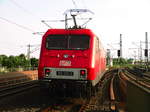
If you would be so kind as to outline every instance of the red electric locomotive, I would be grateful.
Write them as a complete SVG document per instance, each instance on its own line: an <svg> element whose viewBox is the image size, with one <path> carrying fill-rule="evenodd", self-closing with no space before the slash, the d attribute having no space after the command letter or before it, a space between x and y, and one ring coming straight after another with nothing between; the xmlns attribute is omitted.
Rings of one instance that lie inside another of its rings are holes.
<svg viewBox="0 0 150 112"><path fill-rule="evenodd" d="M40 81L42 86L44 86L51 89L54 84L53 89L57 85L62 86L60 85L65 85L65 87L77 85L81 85L80 88L85 87L82 89L87 89L95 87L102 77L106 67L105 52L99 39L92 31L92 30L88 29L78 28L76 25L74 28L68 29L49 29L44 35L42 39L41 51L40 56L38 72L38 77Z"/></svg>

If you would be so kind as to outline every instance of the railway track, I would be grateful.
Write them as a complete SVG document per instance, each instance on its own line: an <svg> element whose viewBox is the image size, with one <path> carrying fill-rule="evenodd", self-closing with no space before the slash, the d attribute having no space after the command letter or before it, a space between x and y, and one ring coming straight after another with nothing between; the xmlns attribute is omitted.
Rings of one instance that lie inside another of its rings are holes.
<svg viewBox="0 0 150 112"><path fill-rule="evenodd" d="M88 99L83 98L79 96L77 97L66 97L62 94L66 94L64 93L58 93L62 96L59 97L55 96L49 96L49 94L45 93L41 93L39 94L40 100L37 99L37 102L39 102L38 107L37 105L38 112L95 112L113 112L115 111L120 112L124 112L125 108L122 98L120 95L122 91L122 89L115 89L118 88L124 88L126 84L124 80L125 79L118 71L118 69L114 69L112 70L106 72L106 73L99 84L98 85L98 91L94 94ZM30 81L22 83L16 84L6 87L0 88L0 98L4 98L13 94L17 95L16 93L24 92L25 90L27 93L27 90L36 87L38 87L38 81ZM22 106L22 109L27 110L30 108L30 107L31 106L27 107ZM119 84L123 85L123 87L118 86ZM40 108L39 105L42 105ZM37 112L37 111L33 111L33 112ZM45 98L45 102L44 100ZM44 102L44 106L43 104Z"/></svg>
<svg viewBox="0 0 150 112"><path fill-rule="evenodd" d="M96 96L95 97L91 97L90 101L86 105L85 107L84 105L85 110L83 109L83 111L78 111L81 112L88 112L86 111L91 112L95 111L98 112L115 112L113 111L122 112L126 112L126 105L125 107L126 99L126 92L123 93L124 89L124 88L126 84L125 80L120 76L120 71L119 73L117 69L111 71L109 71L105 77L102 84L101 83L100 89Z"/></svg>
<svg viewBox="0 0 150 112"><path fill-rule="evenodd" d="M150 110L149 106L150 102L149 97L150 99L150 81L149 74L146 74L141 71L137 70L137 71L134 69L124 68L126 69L122 69L121 74L122 77L126 80L127 84L127 101L126 105L127 105L128 112L149 112Z"/></svg>
<svg viewBox="0 0 150 112"><path fill-rule="evenodd" d="M129 77L127 79L135 82L139 84L145 88L150 89L150 76L148 74L144 74L141 72L137 71L127 68L123 70L123 71L126 76L127 77Z"/></svg>
<svg viewBox="0 0 150 112"><path fill-rule="evenodd" d="M34 71L29 71L17 72L13 72L1 75L0 76L0 88L3 88L8 86L12 86L20 83L29 81L33 80L37 80L37 71L36 70Z"/></svg>
<svg viewBox="0 0 150 112"><path fill-rule="evenodd" d="M129 73L129 71L127 71L124 69L119 69L121 70L115 69L113 70L107 71L106 73L99 84L98 85L98 91L94 94L88 99L82 98L81 96L75 97L64 97L65 93L56 93L61 95L60 97L54 96L49 96L49 94L45 93L40 93L38 97L37 95L37 98L40 97L40 100L37 99L36 103L37 102L39 101L39 103L37 107L36 110L39 112L126 112L127 110L126 104L127 102L127 98L126 100L127 94L127 82L129 81L136 82L145 88L149 88L147 85L149 84L148 80L145 80L145 77L140 77L134 74ZM31 81L24 83L16 85L15 86L11 85L11 87L6 87L0 88L0 98L4 98L13 94L14 94L26 91L27 93L27 90L36 87L38 87L38 83L37 81L29 82ZM29 109L30 107L31 106L27 107L22 106L23 109ZM41 108L39 105L42 105ZM37 112L37 111L33 111L33 112ZM43 99L44 97L45 101ZM44 102L44 106L43 104Z"/></svg>
<svg viewBox="0 0 150 112"><path fill-rule="evenodd" d="M17 84L14 84L10 86L10 85L5 86L1 86L0 89L0 98L4 98L8 96L10 96L14 94L22 92L35 87L39 86L38 83L38 81L36 80L32 81L28 81Z"/></svg>
<svg viewBox="0 0 150 112"><path fill-rule="evenodd" d="M66 107L66 105L64 105L64 101L66 101L67 100L62 101L60 105L56 100L54 106L53 104L50 106L46 108L41 110L41 112L95 112L112 112L116 111L121 112L125 112L125 108L123 99L120 92L122 92L122 90L115 88L118 88L118 84L120 83L120 79L119 76L118 71L116 68L115 70L107 71L107 72L102 79L102 80L98 85L98 90L93 96L88 99L78 98L76 100L76 97L72 103L72 99L68 99L68 103ZM123 78L122 80L124 80Z"/></svg>
<svg viewBox="0 0 150 112"><path fill-rule="evenodd" d="M36 71L26 71L22 72L14 72L6 74L0 76L0 98L4 98L8 96L12 96L10 95L25 91L26 90L33 88L37 86L38 86L38 81L35 79L37 79L37 75Z"/></svg>

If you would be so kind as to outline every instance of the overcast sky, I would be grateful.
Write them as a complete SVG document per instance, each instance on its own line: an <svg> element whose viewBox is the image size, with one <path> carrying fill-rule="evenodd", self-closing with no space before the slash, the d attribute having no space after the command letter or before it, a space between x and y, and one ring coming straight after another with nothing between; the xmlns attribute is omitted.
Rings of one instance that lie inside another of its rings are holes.
<svg viewBox="0 0 150 112"><path fill-rule="evenodd" d="M0 54L13 55L18 55L22 53L27 53L27 44L36 45L41 43L41 35L33 35L32 32L43 32L47 31L48 27L41 23L41 20L49 20L64 19L63 14L65 10L73 8L85 8L89 9L95 13L93 17L94 17L92 21L88 24L88 28L91 28L100 38L103 44L105 49L110 48L119 49L119 45L116 43L119 43L119 37L121 32L123 40L123 57L133 57L133 50L129 50L129 48L136 48L138 47L132 44L134 41L138 45L140 41L145 41L145 32L150 33L150 12L149 14L150 8L150 0L0 0ZM39 57L39 50L31 54L32 57ZM58 23L50 23L51 26L55 28L60 25ZM21 27L16 25L21 25L26 28L21 28ZM117 54L113 51L114 56ZM143 48L145 46L143 43ZM35 48L34 46L31 50ZM75 4L72 2L75 1Z"/></svg>

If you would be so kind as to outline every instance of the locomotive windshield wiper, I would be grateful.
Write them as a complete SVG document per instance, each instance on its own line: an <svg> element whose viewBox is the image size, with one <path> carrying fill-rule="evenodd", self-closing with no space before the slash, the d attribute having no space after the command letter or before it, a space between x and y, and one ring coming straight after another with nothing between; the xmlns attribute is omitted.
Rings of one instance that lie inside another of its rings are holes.
<svg viewBox="0 0 150 112"><path fill-rule="evenodd" d="M80 50L85 50L85 48L74 48Z"/></svg>
<svg viewBox="0 0 150 112"><path fill-rule="evenodd" d="M70 46L69 45L71 36L69 34L67 37L67 48L68 50Z"/></svg>
<svg viewBox="0 0 150 112"><path fill-rule="evenodd" d="M69 49L78 50L84 50L88 48L71 48Z"/></svg>
<svg viewBox="0 0 150 112"><path fill-rule="evenodd" d="M67 48L54 47L51 47L47 49L56 50L60 50L58 49L62 50L66 50Z"/></svg>

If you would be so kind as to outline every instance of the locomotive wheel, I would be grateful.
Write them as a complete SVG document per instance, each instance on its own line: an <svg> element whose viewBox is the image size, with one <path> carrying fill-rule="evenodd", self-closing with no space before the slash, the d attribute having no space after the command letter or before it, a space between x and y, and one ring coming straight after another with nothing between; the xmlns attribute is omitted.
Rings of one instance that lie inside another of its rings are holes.
<svg viewBox="0 0 150 112"><path fill-rule="evenodd" d="M48 86L44 84L40 83L39 88L40 88L40 92L43 94L44 94L48 95L50 92L50 90Z"/></svg>
<svg viewBox="0 0 150 112"><path fill-rule="evenodd" d="M52 97L54 95L55 91L55 87L53 86L55 86L52 82L49 87L49 93Z"/></svg>
<svg viewBox="0 0 150 112"><path fill-rule="evenodd" d="M92 87L92 96L95 96L96 94L96 87Z"/></svg>
<svg viewBox="0 0 150 112"><path fill-rule="evenodd" d="M92 84L91 83L87 83L87 86L86 89L87 87L86 91L86 95L89 100L92 95Z"/></svg>
<svg viewBox="0 0 150 112"><path fill-rule="evenodd" d="M98 84L93 87L92 85L92 96L96 96L97 93L99 89L98 86Z"/></svg>
<svg viewBox="0 0 150 112"><path fill-rule="evenodd" d="M87 98L86 93L87 87L86 89L86 84L83 84L81 88L81 92L80 90L81 96L83 98Z"/></svg>

